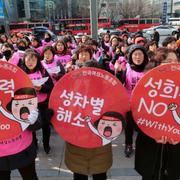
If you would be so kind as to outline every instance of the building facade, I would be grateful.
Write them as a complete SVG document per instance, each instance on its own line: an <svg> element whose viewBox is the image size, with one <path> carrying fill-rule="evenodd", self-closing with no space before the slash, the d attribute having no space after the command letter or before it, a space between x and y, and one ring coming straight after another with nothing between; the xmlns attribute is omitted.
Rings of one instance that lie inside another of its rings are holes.
<svg viewBox="0 0 180 180"><path fill-rule="evenodd" d="M2 0L4 3L5 9L7 13L7 18L11 21L17 20L22 21L28 20L35 21L54 21L58 19L73 18L79 18L84 17L82 18L90 17L90 0ZM179 16L180 12L180 0L97 0L97 11L98 17L106 17L110 18L115 21L116 21L124 17L161 17L163 9L163 2L166 1L167 3L167 16L172 17L172 15Z"/></svg>
<svg viewBox="0 0 180 180"><path fill-rule="evenodd" d="M71 4L72 2L71 8L72 6L72 17L74 18L78 18L83 17L81 18L86 18L90 16L90 4L89 0L72 0Z"/></svg>
<svg viewBox="0 0 180 180"><path fill-rule="evenodd" d="M17 1L11 0L2 0L2 1L4 8L4 12L5 18L9 20L10 21L16 21L18 18L17 3Z"/></svg>
<svg viewBox="0 0 180 180"><path fill-rule="evenodd" d="M6 20L7 18L9 22L18 21L32 20L33 21L39 21L45 18L45 0L9 0L3 0L5 14L6 16Z"/></svg>
<svg viewBox="0 0 180 180"><path fill-rule="evenodd" d="M18 13L19 18L26 20L39 21L43 19L44 19L45 15L45 0L16 0L17 1L17 5Z"/></svg>
<svg viewBox="0 0 180 180"><path fill-rule="evenodd" d="M173 13L174 17L180 17L180 0L174 0L173 3Z"/></svg>

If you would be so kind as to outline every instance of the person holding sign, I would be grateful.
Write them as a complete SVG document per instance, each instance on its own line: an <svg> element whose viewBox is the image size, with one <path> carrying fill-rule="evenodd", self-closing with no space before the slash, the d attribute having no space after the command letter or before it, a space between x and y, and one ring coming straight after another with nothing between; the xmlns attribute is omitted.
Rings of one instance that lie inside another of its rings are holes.
<svg viewBox="0 0 180 180"><path fill-rule="evenodd" d="M83 180L87 180L89 175L93 177L93 180L106 180L107 178L106 172L112 166L112 148L111 141L115 139L123 130L125 122L123 116L129 109L129 103L125 103L121 107L122 101L128 102L128 95L125 89L116 77L106 71L102 70L98 68L98 62L92 59L92 52L90 46L81 46L78 53L79 59L76 64L79 69L70 72L61 78L54 88L50 97L49 107L54 109L54 115L51 122L58 133L66 142L65 153L65 165L73 172L74 180L82 179ZM113 92L113 96L109 96L109 92L105 92L106 88ZM56 102L53 101L57 98ZM96 83L96 86L92 85Z"/></svg>
<svg viewBox="0 0 180 180"><path fill-rule="evenodd" d="M74 180L80 180L78 179L87 180L88 176L88 175L92 175L93 179L94 180L106 180L107 178L106 172L112 165L112 151L111 144L112 140L117 138L117 134L118 136L122 131L125 126L125 121L123 117L120 113L116 112L105 112L92 126L91 122L91 118L87 116L85 119L91 131L102 139L102 145L104 146L97 148L84 148L73 145L69 143L66 143L65 158L65 162L67 166L70 170L74 172ZM112 126L107 124L111 124L112 121ZM121 130L115 131L120 128Z"/></svg>
<svg viewBox="0 0 180 180"><path fill-rule="evenodd" d="M38 101L38 106L41 116L43 124L42 123L43 142L44 149L47 154L50 152L50 147L49 143L50 139L50 132L51 134L50 126L49 122L50 122L49 116L47 116L48 110L49 112L48 106L49 96L54 85L52 80L50 76L46 70L43 67L40 61L39 56L34 50L29 49L25 51L25 54L23 59L21 68L27 73L29 77L32 81L35 89L37 93ZM34 139L36 143L37 141L34 133Z"/></svg>
<svg viewBox="0 0 180 180"><path fill-rule="evenodd" d="M0 147L0 179L5 180L10 180L11 170L18 169L23 179L30 180L38 180L35 168L36 148L32 139L32 132L40 128L41 126L39 113L37 109L37 105L36 94L35 90L32 88L21 88L16 90L12 99L6 106L7 110L2 107L2 103L0 100L0 113L1 113L12 121L16 121L22 125L21 123L28 124L24 130L18 135L14 137L5 140L1 140Z"/></svg>
<svg viewBox="0 0 180 180"><path fill-rule="evenodd" d="M136 85L140 78L141 79L144 75L144 71L145 67L148 63L149 60L148 57L146 50L143 46L134 44L129 47L128 62L128 63L125 70L122 70L121 64L118 63L118 61L116 61L115 66L115 71L116 75L124 85L128 93L130 97L132 92L132 91ZM135 126L131 111L130 113L129 111L127 114L127 125L125 131L125 153L126 157L130 157L133 151L133 145L132 147L133 141L133 134Z"/></svg>
<svg viewBox="0 0 180 180"><path fill-rule="evenodd" d="M69 143L66 143L65 154L65 163L70 170L74 173L74 180L79 180L77 179L86 180L88 179L88 175L92 175L93 179L93 180L97 180L101 179L102 180L106 180L107 178L106 172L112 165L112 150L111 143L107 144L106 145L99 148L85 148L79 147ZM91 47L87 46L81 46L78 52L78 56L77 67L81 68L84 67L98 67L98 63L96 61L92 60L91 59L93 54L92 51ZM86 117L87 121L91 119Z"/></svg>
<svg viewBox="0 0 180 180"><path fill-rule="evenodd" d="M135 170L142 176L142 180L178 180L180 177L180 169L179 165L180 159L180 152L179 131L180 124L178 112L179 112L178 104L179 100L178 90L179 86L178 76L179 72L178 67L179 69L178 60L175 51L165 48L158 48L155 57L156 65L161 64L157 68L149 72L143 77L138 85L137 85L132 98L132 109L134 118L139 128L136 141L135 162ZM144 98L143 103L150 103L154 102L156 105L150 107L155 107L152 114L147 108L146 111L140 102L142 102L142 98ZM176 90L175 92L172 90Z"/></svg>

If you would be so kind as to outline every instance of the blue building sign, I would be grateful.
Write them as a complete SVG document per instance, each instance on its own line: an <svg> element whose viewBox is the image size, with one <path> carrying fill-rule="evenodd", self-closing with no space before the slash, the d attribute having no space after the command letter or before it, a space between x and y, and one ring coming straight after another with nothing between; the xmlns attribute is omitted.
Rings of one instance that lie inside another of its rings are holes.
<svg viewBox="0 0 180 180"><path fill-rule="evenodd" d="M163 5L163 9L162 20L162 24L165 24L167 19L167 2L164 2Z"/></svg>

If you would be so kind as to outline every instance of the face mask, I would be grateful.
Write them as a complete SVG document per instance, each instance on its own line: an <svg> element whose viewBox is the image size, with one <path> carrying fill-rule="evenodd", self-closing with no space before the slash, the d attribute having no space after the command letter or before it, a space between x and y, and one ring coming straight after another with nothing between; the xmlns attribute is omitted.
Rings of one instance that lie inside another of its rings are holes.
<svg viewBox="0 0 180 180"><path fill-rule="evenodd" d="M51 38L45 38L45 42L50 42Z"/></svg>
<svg viewBox="0 0 180 180"><path fill-rule="evenodd" d="M18 46L18 50L25 51L26 49L26 47L22 46Z"/></svg>
<svg viewBox="0 0 180 180"><path fill-rule="evenodd" d="M3 54L8 61L11 56L11 50L7 50L3 52Z"/></svg>

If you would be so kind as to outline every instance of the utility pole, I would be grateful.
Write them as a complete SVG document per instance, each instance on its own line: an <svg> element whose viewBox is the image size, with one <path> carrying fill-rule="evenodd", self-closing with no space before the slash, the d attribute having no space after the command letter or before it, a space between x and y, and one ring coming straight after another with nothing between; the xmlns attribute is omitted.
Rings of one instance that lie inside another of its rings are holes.
<svg viewBox="0 0 180 180"><path fill-rule="evenodd" d="M92 39L93 39L97 40L98 38L98 32L97 34L98 30L98 25L97 10L97 0L90 0L90 15L91 29L91 35Z"/></svg>
<svg viewBox="0 0 180 180"><path fill-rule="evenodd" d="M72 18L72 0L68 0L67 2L66 11L68 11L67 14L68 14L68 18Z"/></svg>
<svg viewBox="0 0 180 180"><path fill-rule="evenodd" d="M173 0L171 0L171 8L170 13L171 15L169 16L173 17L174 16L173 9Z"/></svg>
<svg viewBox="0 0 180 180"><path fill-rule="evenodd" d="M30 11L30 5L29 0L24 0L24 4L25 14L25 18L29 20L30 20L31 16Z"/></svg>

